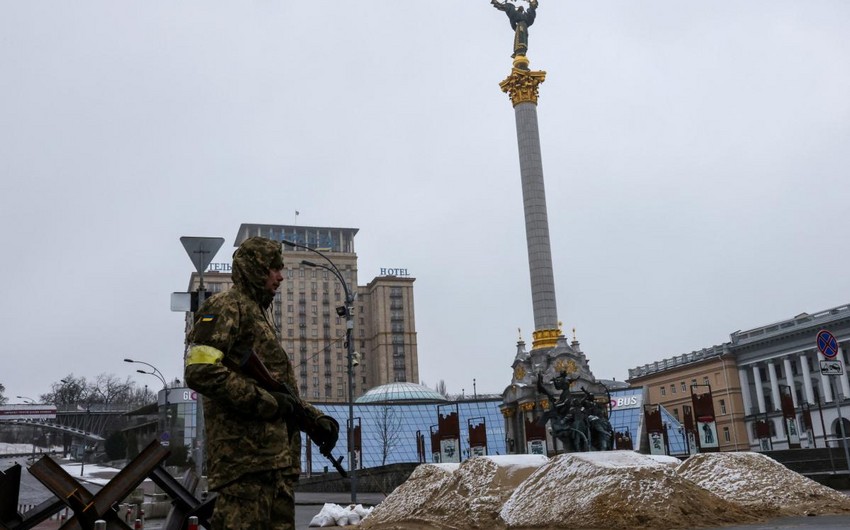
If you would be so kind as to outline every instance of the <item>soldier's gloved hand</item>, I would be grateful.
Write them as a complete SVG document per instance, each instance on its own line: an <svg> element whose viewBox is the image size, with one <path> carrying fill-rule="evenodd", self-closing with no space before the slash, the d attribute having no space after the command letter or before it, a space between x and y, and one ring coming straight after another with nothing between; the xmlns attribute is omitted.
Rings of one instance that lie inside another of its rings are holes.
<svg viewBox="0 0 850 530"><path fill-rule="evenodd" d="M296 409L297 403L294 397L287 393L279 392L269 392L274 397L278 404L278 410L275 418L285 418L292 415Z"/></svg>
<svg viewBox="0 0 850 530"><path fill-rule="evenodd" d="M333 418L327 415L323 415L318 417L315 421L316 428L312 436L315 441L322 451L332 451L338 441L339 429L339 423Z"/></svg>

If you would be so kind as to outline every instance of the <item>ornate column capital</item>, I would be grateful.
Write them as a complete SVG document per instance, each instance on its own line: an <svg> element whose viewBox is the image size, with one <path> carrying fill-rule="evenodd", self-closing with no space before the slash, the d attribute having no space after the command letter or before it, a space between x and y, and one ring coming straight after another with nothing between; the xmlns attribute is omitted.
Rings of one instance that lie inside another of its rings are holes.
<svg viewBox="0 0 850 530"><path fill-rule="evenodd" d="M544 348L552 348L556 346L558 340L561 335L561 329L541 329L533 332L532 337L533 335L532 351Z"/></svg>
<svg viewBox="0 0 850 530"><path fill-rule="evenodd" d="M538 96L538 88L541 83L545 81L546 71L533 71L514 67L511 74L499 84L503 92L507 93L511 99L514 106L526 102L537 104Z"/></svg>

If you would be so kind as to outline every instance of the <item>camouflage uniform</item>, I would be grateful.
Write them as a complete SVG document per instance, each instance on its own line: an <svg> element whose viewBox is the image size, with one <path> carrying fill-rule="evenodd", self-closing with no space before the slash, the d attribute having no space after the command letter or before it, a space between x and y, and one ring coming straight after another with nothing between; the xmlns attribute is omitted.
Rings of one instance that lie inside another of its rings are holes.
<svg viewBox="0 0 850 530"><path fill-rule="evenodd" d="M274 377L298 389L289 357L280 344L266 311L275 296L265 286L270 269L281 269L283 265L280 243L254 236L243 242L234 254L232 269L233 288L208 299L199 310L189 338L190 348L186 361L185 378L187 385L202 394L206 426L206 457L210 489L219 492L212 524L214 530L247 528L294 529L294 509L293 486L300 472L301 441L299 427L291 419L278 417L278 401L253 379L241 373L240 368L246 352L254 351ZM319 417L321 412L308 405L308 416Z"/></svg>

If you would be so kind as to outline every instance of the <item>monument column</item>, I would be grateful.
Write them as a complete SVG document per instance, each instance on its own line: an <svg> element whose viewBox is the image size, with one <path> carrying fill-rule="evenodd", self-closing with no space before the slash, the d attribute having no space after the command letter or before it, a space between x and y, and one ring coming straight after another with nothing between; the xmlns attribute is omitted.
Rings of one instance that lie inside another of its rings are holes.
<svg viewBox="0 0 850 530"><path fill-rule="evenodd" d="M522 55L515 59L511 75L500 83L500 88L509 95L514 107L518 145L529 265L535 330L533 334L533 349L554 347L560 334L557 312L551 251L537 114L538 87L545 79L545 71L532 71L528 69L528 60Z"/></svg>

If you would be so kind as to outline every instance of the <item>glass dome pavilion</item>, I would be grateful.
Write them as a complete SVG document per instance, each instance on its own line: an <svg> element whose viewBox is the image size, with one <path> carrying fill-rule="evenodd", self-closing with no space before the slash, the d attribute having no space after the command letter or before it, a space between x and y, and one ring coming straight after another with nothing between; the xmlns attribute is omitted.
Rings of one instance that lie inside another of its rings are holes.
<svg viewBox="0 0 850 530"><path fill-rule="evenodd" d="M447 398L426 386L409 382L393 382L373 388L355 400L356 404L375 403L396 403L400 402L415 403L448 402Z"/></svg>

